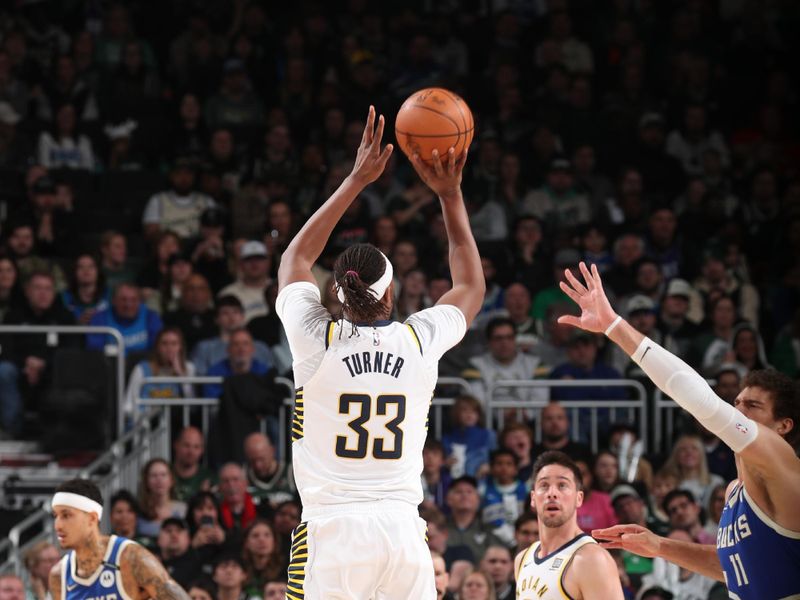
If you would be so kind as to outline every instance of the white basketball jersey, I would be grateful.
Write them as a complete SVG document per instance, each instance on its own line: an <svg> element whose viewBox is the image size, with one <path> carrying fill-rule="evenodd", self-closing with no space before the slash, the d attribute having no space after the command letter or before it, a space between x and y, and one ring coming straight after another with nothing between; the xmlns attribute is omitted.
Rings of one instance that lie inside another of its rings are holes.
<svg viewBox="0 0 800 600"><path fill-rule="evenodd" d="M294 475L303 505L304 520L321 508L387 499L404 502L415 509L423 498L421 482L422 450L426 438L428 413L438 374L438 358L462 337L466 324L462 313L455 306L438 306L413 315L404 323L386 321L354 328L349 321L333 321L319 303L319 290L311 284L296 283L286 287L279 295L276 309L284 324L293 354L296 389L295 412L291 428Z"/></svg>
<svg viewBox="0 0 800 600"><path fill-rule="evenodd" d="M520 568L516 578L516 600L560 600L571 599L563 587L563 577L576 551L584 545L597 543L592 537L586 534L580 534L564 546L544 557L538 557L540 542L536 542L530 546L523 556Z"/></svg>

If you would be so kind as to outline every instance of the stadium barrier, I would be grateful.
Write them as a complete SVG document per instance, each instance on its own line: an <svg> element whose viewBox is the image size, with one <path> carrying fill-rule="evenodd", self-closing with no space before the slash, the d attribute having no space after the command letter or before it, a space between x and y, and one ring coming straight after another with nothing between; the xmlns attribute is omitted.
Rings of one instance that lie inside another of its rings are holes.
<svg viewBox="0 0 800 600"><path fill-rule="evenodd" d="M56 478L52 473L47 473L47 481L53 489L59 481L73 477L90 478L98 485L105 503L101 525L101 531L110 531L110 497L118 490L124 488L136 493L142 468L150 458L161 457L170 446L169 422L164 412L156 410L140 417L133 428L112 444L109 449L87 466ZM49 501L44 506L29 515L10 530L7 538L0 541L0 574L11 573L19 575L28 586L28 574L24 567L23 560L27 551L39 542L45 540L55 543L53 524Z"/></svg>
<svg viewBox="0 0 800 600"><path fill-rule="evenodd" d="M541 410L549 403L549 399L537 398L526 400L500 400L496 398L498 391L508 390L566 388L611 387L631 388L634 392L636 398L625 400L596 400L589 397L579 400L558 401L570 413L571 439L579 440L581 436L580 417L581 411L589 411L590 425L589 438L592 452L596 453L599 447L598 411L608 409L610 425L618 422L617 415L624 411L627 416L626 422L638 428L640 441L647 447L647 403L647 391L640 381L629 379L610 380L606 379L584 380L543 380L500 380L490 383L487 395L487 427L492 428L496 416L498 432L503 428L506 409L517 409L517 419L525 421L530 419L522 417L522 412L530 410L535 421L535 443L541 443Z"/></svg>
<svg viewBox="0 0 800 600"><path fill-rule="evenodd" d="M103 326L60 325L0 325L0 334L22 335L29 334L44 334L48 336L47 342L49 346L58 347L58 335L106 334L112 338L114 343L105 345L104 351L106 356L116 356L116 394L117 398L116 409L116 439L123 435L125 426L122 408L122 402L124 398L125 382L125 344L122 335L115 328Z"/></svg>

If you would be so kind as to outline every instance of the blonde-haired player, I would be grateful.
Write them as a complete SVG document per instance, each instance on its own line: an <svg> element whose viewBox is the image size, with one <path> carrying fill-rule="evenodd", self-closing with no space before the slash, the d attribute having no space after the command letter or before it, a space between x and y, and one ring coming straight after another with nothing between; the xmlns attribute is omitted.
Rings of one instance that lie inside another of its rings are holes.
<svg viewBox="0 0 800 600"><path fill-rule="evenodd" d="M439 196L448 236L453 288L433 307L414 314L402 323L389 320L393 309L393 266L375 246L360 243L343 251L336 259L333 272L337 294L344 308L340 319L332 319L320 301L320 293L311 271L338 221L362 190L380 176L391 152L391 144L381 149L384 120L371 107L352 173L302 228L282 256L278 277L280 289L276 303L291 348L297 392L292 430L293 469L303 505L303 523L294 531L288 575L287 597L291 600L361 598L365 599L432 600L436 598L432 561L425 541L425 522L418 517L417 507L422 501L422 456L430 400L437 380L439 357L460 340L481 307L486 284L460 189L461 175L466 156L455 157L452 148L443 164L436 154L430 166L415 158L411 161L425 183Z"/></svg>
<svg viewBox="0 0 800 600"><path fill-rule="evenodd" d="M517 600L623 600L623 594L616 564L608 552L597 544L593 538L583 532L577 524L577 510L583 502L582 480L578 467L565 453L548 450L537 459L533 472L534 487L531 493L531 503L538 515L541 539L517 555L515 562Z"/></svg>

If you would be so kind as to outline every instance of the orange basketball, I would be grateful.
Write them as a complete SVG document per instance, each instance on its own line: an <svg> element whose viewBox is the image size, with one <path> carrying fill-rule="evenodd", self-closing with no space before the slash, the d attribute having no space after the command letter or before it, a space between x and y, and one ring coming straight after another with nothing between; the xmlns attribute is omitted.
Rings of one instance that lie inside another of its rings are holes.
<svg viewBox="0 0 800 600"><path fill-rule="evenodd" d="M445 158L450 147L454 148L457 158L471 144L474 132L474 123L471 110L462 98L450 91L442 88L426 88L413 93L403 104L398 112L395 123L395 132L398 144L408 158L417 152L424 161L431 161L433 149L437 149L441 157Z"/></svg>

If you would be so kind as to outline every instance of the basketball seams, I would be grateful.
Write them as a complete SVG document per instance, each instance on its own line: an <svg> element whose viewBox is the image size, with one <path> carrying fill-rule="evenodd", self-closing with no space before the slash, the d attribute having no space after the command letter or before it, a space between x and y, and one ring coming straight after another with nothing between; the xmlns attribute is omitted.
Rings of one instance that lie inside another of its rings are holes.
<svg viewBox="0 0 800 600"><path fill-rule="evenodd" d="M458 156L466 149L474 135L474 120L470 123L471 112L462 99L451 92L442 88L430 88L416 92L406 100L397 115L395 122L395 133L402 149L409 157L412 148L421 153L428 153L433 148L438 147L442 153L442 146L452 147ZM454 131L446 132L446 126L448 122L454 127ZM414 114L417 109L422 109L427 112ZM418 135L412 131L417 128L421 131ZM436 122L437 118L445 120ZM410 126L406 130L405 125Z"/></svg>
<svg viewBox="0 0 800 600"><path fill-rule="evenodd" d="M464 148L467 144L468 133L474 129L474 117L472 117L473 123L471 127L469 127L466 119L466 115L462 109L461 104L463 101L460 97L446 89L442 88L440 89L445 95L449 96L451 100L456 107L461 117L464 122Z"/></svg>
<svg viewBox="0 0 800 600"><path fill-rule="evenodd" d="M426 110L435 113L451 122L456 128L456 132L460 131L459 130L458 123L449 115L438 110L424 105L415 104L414 107L415 108ZM456 135L455 133L451 135Z"/></svg>

